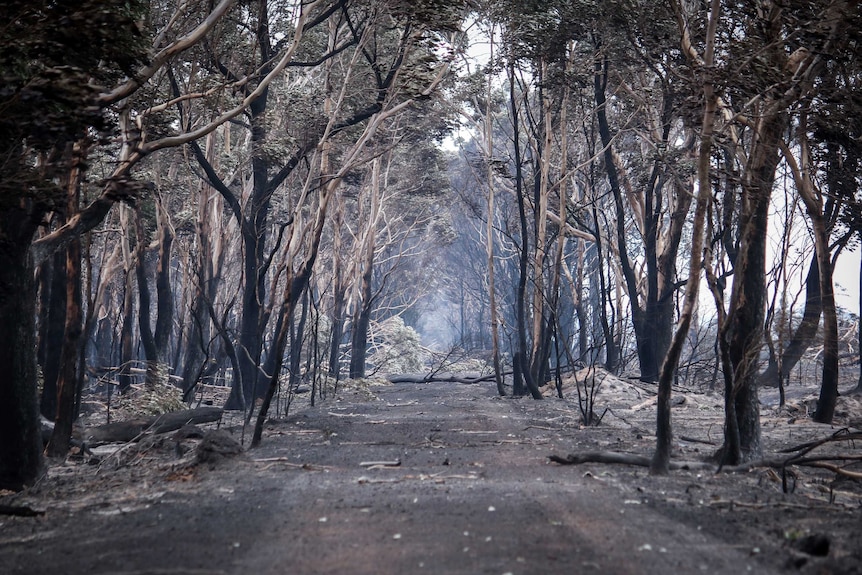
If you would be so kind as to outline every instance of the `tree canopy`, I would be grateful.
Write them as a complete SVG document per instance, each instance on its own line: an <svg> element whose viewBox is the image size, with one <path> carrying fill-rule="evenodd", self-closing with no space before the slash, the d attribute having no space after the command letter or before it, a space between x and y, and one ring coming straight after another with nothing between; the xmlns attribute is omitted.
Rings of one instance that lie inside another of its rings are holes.
<svg viewBox="0 0 862 575"><path fill-rule="evenodd" d="M581 366L598 366L659 386L659 446L652 470L667 473L671 431L668 405L671 382L690 375L692 384L723 387L726 418L720 462L739 464L760 457L758 385L782 385L809 345L822 347L822 389L815 418L831 422L838 395L840 333L848 316L836 303L836 258L860 242L860 10L851 0L666 3L638 0L551 2L404 0L235 1L10 1L5 5L9 21L0 28L0 273L0 361L9 367L0 384L0 488L19 488L36 480L43 465L38 413L55 423L48 454L64 454L84 396L176 391L189 402L206 384L229 390L226 406L257 422L254 445L277 399L310 383L312 402L336 392L340 378L372 376L395 364L417 367L429 347L457 348L486 359L501 393L543 398L540 388ZM583 407L584 424L600 419Z"/></svg>

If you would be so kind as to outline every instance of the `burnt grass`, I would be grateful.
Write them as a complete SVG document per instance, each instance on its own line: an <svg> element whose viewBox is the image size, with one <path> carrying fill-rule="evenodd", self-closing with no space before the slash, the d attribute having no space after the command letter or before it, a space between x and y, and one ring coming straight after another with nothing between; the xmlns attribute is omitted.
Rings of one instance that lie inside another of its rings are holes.
<svg viewBox="0 0 862 575"><path fill-rule="evenodd" d="M862 573L862 486L857 479L837 475L834 470L804 465L754 467L746 472L715 473L714 468L678 470L657 478L641 466L593 463L561 465L548 461L551 455L614 452L650 456L654 445L653 387L602 374L594 405L601 425L583 426L575 387L570 382L560 400L550 391L544 401L496 397L493 383L350 384L313 408L303 396L267 423L262 447L248 451L239 414L195 432L161 434L52 462L46 478L25 493L0 493L0 573L499 573ZM813 424L808 416L815 390L796 385L786 406L777 408L773 389L762 392L763 443L768 456L791 457L782 450L858 430L861 415L857 398L842 395L834 425ZM721 394L680 388L674 391L674 461L706 462L722 443ZM830 441L808 453L853 473L860 472L858 441Z"/></svg>

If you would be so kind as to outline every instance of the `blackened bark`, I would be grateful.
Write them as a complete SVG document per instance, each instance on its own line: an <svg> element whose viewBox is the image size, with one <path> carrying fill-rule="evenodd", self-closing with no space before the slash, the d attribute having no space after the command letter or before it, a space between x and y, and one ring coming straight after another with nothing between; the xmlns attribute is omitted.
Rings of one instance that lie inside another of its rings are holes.
<svg viewBox="0 0 862 575"><path fill-rule="evenodd" d="M185 349L182 372L182 388L185 396L191 394L206 366L201 362L208 361L210 354L212 326L207 303L213 301L218 281L214 274L211 252L210 236L212 232L208 210L208 204L211 200L208 188L203 188L198 199L198 220L196 232L198 245L194 274L194 295L191 306L190 315L192 322L191 328L185 340ZM205 157L197 145L192 145L196 157ZM212 141L208 140L207 153L211 153Z"/></svg>
<svg viewBox="0 0 862 575"><path fill-rule="evenodd" d="M282 303L280 307L278 324L281 328L277 331L274 344L271 352L275 358L275 363L256 421L251 444L252 448L259 446L262 439L263 425L265 421L272 401L278 388L289 332L289 320L295 311L296 303L307 286L318 251L321 226L316 232L316 237L312 244L311 253L302 271L294 278L288 277ZM325 211L325 205L321 208Z"/></svg>
<svg viewBox="0 0 862 575"><path fill-rule="evenodd" d="M43 416L52 421L57 417L57 382L60 370L64 331L66 323L66 250L60 250L44 262L40 273L47 276L47 281L42 282L43 290L47 287L47 294L43 293L42 304L46 309L41 327L40 350L43 381L43 390L40 403L40 409Z"/></svg>
<svg viewBox="0 0 862 575"><path fill-rule="evenodd" d="M588 339L589 329L589 325L584 302L585 287L584 284L584 278L587 274L586 265L586 249L583 240L577 239L577 256L578 268L575 277L575 285L577 297L574 303L574 309L577 320L578 332L578 360L581 362L586 362L589 354L589 343Z"/></svg>
<svg viewBox="0 0 862 575"><path fill-rule="evenodd" d="M818 262L820 291L823 310L823 345L821 385L817 408L813 416L814 421L821 423L831 423L833 418L838 395L839 360L838 353L838 322L833 283L833 268L829 243L830 228L828 216L829 208L816 199L809 181L805 180L803 175L800 190L811 221L812 230L815 240L815 252ZM807 148L803 147L803 157L807 157ZM798 166L794 173L799 173Z"/></svg>
<svg viewBox="0 0 862 575"><path fill-rule="evenodd" d="M165 433L179 429L186 425L193 425L218 421L222 418L223 412L221 408L208 406L186 410L166 413L156 416L141 417L119 422L104 424L97 427L88 429L85 439L89 445L99 445L107 443L130 442L135 442L146 436L145 434L156 434Z"/></svg>
<svg viewBox="0 0 862 575"><path fill-rule="evenodd" d="M329 375L337 380L340 375L340 357L341 345L344 337L345 317L345 300L346 290L342 260L342 231L344 223L344 199L337 189L335 194L332 218L332 225L333 247L332 251L333 281L333 290L330 320L331 325L329 347ZM327 152L323 155L324 167L328 164L329 156Z"/></svg>
<svg viewBox="0 0 862 575"><path fill-rule="evenodd" d="M575 305L575 312L577 320L578 330L578 358L580 362L584 362L587 360L589 353L589 345L588 340L589 326L585 307L582 301L579 299Z"/></svg>
<svg viewBox="0 0 862 575"><path fill-rule="evenodd" d="M598 319L605 348L605 368L612 373L616 372L619 366L619 355L612 327L608 317L608 293L602 260L603 254L603 244L600 233L596 233L596 240L593 247L596 255L595 260L596 264L594 270L595 274L592 279L592 284L595 288L598 282L594 304L598 311ZM592 213L595 230L601 230L601 225L595 204L592 209Z"/></svg>
<svg viewBox="0 0 862 575"><path fill-rule="evenodd" d="M631 302L632 320L635 332L642 379L653 380L658 376L658 362L655 358L654 342L649 338L644 338L645 319L643 311L638 300L638 289L633 268L628 257L626 235L627 217L625 211L623 197L612 149L612 137L607 117L605 92L607 80L607 57L597 57L594 66L594 96L596 104L596 116L600 136L604 150L604 163L609 185L613 194L616 216L616 228L620 262ZM603 327L608 348L607 367L613 372L617 367L611 360L612 339L606 317L603 315ZM602 297L603 309L607 298L604 276L600 272L602 283ZM595 39L596 50L600 49L601 43L600 39ZM598 218L593 216L598 227Z"/></svg>
<svg viewBox="0 0 862 575"><path fill-rule="evenodd" d="M151 295L146 270L147 248L147 236L140 205L137 205L135 211L137 244L136 245L135 270L138 289L138 322L141 339L146 359L146 385L151 388L156 386L158 378L158 356L150 320L151 312Z"/></svg>
<svg viewBox="0 0 862 575"><path fill-rule="evenodd" d="M738 436L738 443L727 453L723 463L734 465L759 458L761 454L760 430L756 372L762 337L766 293L764 269L765 265L766 227L769 201L767 197L759 200L750 224L749 237L741 243L740 252L736 273L741 275L740 284L741 295L736 300L737 306L728 313L727 347L734 376L733 384L725 392L728 404L732 403L734 422ZM745 257L750 260L740 269L741 260Z"/></svg>
<svg viewBox="0 0 862 575"><path fill-rule="evenodd" d="M158 257L156 269L156 310L155 331L151 323L152 294L150 289L146 263L148 242L141 209L139 205L136 209L136 228L137 242L136 273L139 295L139 317L138 321L147 364L147 385L153 387L162 376L161 370L168 360L168 347L173 317L173 296L170 283L170 261L173 236L166 222L159 220ZM164 214L158 214L159 219L163 220Z"/></svg>
<svg viewBox="0 0 862 575"><path fill-rule="evenodd" d="M41 430L36 388L35 293L34 274L29 249L38 221L22 208L4 203L0 209L0 318L0 363L3 367L0 373L0 489L18 490L37 481L43 470Z"/></svg>
<svg viewBox="0 0 862 575"><path fill-rule="evenodd" d="M292 316L297 302L308 285L312 270L317 260L323 228L325 222L330 196L335 188L340 184L340 180L332 180L321 194L315 226L312 232L312 238L306 254L306 259L300 271L293 277L288 274L279 312L281 327L276 334L276 340L271 353L275 354L276 364L269 378L269 383L256 419L251 445L252 448L259 446L262 438L263 426L267 416L269 408L278 388L288 332L286 319Z"/></svg>
<svg viewBox="0 0 862 575"><path fill-rule="evenodd" d="M856 386L849 392L857 395L862 394L862 321L860 321L859 326L857 350L859 353L859 378L856 383ZM862 310L862 259L859 262L859 309Z"/></svg>
<svg viewBox="0 0 862 575"><path fill-rule="evenodd" d="M120 335L120 369L118 377L119 389L120 393L126 393L130 388L134 380L131 374L131 365L134 359L133 333L134 323L134 302L131 277L131 270L126 270L125 274L124 289L123 318L123 323Z"/></svg>
<svg viewBox="0 0 862 575"><path fill-rule="evenodd" d="M246 204L241 224L244 254L244 280L238 354L241 391L246 405L265 391L265 386L258 386L259 365L263 343L263 327L262 314L267 295L265 279L268 267L265 252L271 197L274 190L269 181L270 159L264 147L267 141L266 115L269 91L268 86L249 106L251 129L251 158L253 183L251 196ZM268 16L267 1L257 1L256 28L257 43L264 71L268 71L272 51L268 26Z"/></svg>
<svg viewBox="0 0 862 575"><path fill-rule="evenodd" d="M289 382L290 389L296 389L299 385L301 377L301 363L303 344L305 340L305 330L308 318L310 294L309 290L305 288L302 298L302 309L299 320L292 328L292 335L290 347Z"/></svg>
<svg viewBox="0 0 862 575"><path fill-rule="evenodd" d="M820 423L832 423L838 396L839 361L838 344L838 325L834 291L832 267L828 253L820 255L820 262L821 274L820 279L823 305L824 325L824 341L822 377L817 409L813 415L813 420Z"/></svg>
<svg viewBox="0 0 862 575"><path fill-rule="evenodd" d="M329 355L329 375L338 379L340 372L340 350L342 341L344 334L344 289L339 284L340 282L336 281L336 287L333 297L331 337Z"/></svg>
<svg viewBox="0 0 862 575"><path fill-rule="evenodd" d="M604 163L616 210L616 228L620 262L631 306L641 380L658 382L659 372L670 343L673 329L676 256L682 236L683 224L691 204L691 196L686 192L679 194L680 200L672 213L670 229L666 235L667 248L661 255L657 249L664 209L662 199L666 179L662 174L663 159L656 157L644 195L644 262L646 266L646 294L641 304L638 279L629 257L626 237L627 215L612 145L613 138L607 116L605 91L608 77L608 63L606 57L596 58L594 69L594 90L596 106L596 118L604 152ZM672 124L673 96L667 91L662 104L662 143L667 146ZM601 47L601 42L596 40L597 49Z"/></svg>
<svg viewBox="0 0 862 575"><path fill-rule="evenodd" d="M854 394L862 394L862 320L858 324L858 344L857 351L859 352L860 372L856 387L850 392ZM859 309L862 310L862 260L860 260L859 279L859 291L858 293Z"/></svg>
<svg viewBox="0 0 862 575"><path fill-rule="evenodd" d="M65 457L70 447L73 423L77 417L77 408L82 386L82 340L84 316L82 305L82 253L80 237L76 237L69 242L65 252L65 287L64 291L66 304L64 334L61 352L60 371L56 382L57 404L55 424L46 449L46 454L53 457ZM79 212L81 147L70 145L66 149L73 157L66 184L67 195L66 214L71 217Z"/></svg>
<svg viewBox="0 0 862 575"><path fill-rule="evenodd" d="M61 368L57 383L57 415L52 435L46 449L46 454L52 457L64 457L69 451L74 421L76 417L76 401L82 385L80 377L79 364L81 340L83 329L83 316L81 286L81 242L77 237L68 244L66 251L66 297L67 301L64 339L61 354Z"/></svg>
<svg viewBox="0 0 862 575"><path fill-rule="evenodd" d="M809 271L806 278L806 299L802 319L793 334L786 348L777 352L781 354L781 369L779 374L778 363L773 356L771 357L766 369L759 378L760 385L774 387L780 382L787 382L792 371L813 341L818 331L823 307L819 277L819 270L816 254L813 253Z"/></svg>
<svg viewBox="0 0 862 575"><path fill-rule="evenodd" d="M650 473L663 475L669 472L673 433L671 415L671 397L672 385L677 373L682 350L686 342L698 300L707 214L711 203L710 172L714 126L718 98L714 89L712 73L716 32L720 13L720 0L711 0L704 60L703 88L704 102L704 111L697 165L697 200L692 228L688 278L677 328L662 364L658 385L656 424L656 448L650 466ZM684 195L688 190L680 190Z"/></svg>
<svg viewBox="0 0 862 575"><path fill-rule="evenodd" d="M46 331L48 326L50 311L49 313L50 303L52 274L50 265L44 264L36 269L36 287L38 295L37 302L37 364L44 367L47 351L46 347L47 341Z"/></svg>
<svg viewBox="0 0 862 575"><path fill-rule="evenodd" d="M521 151L520 147L519 118L516 95L514 64L510 62L509 79L509 93L512 116L516 193L520 226L521 244L519 248L519 274L516 299L516 312L517 350L514 355L518 357L520 361L514 362L513 391L513 396L523 396L529 391L535 400L543 398L530 374L530 360L528 356L529 350L526 334L526 295L528 247L528 234L524 196Z"/></svg>
<svg viewBox="0 0 862 575"><path fill-rule="evenodd" d="M204 305L200 303L200 291L196 290L196 296L189 314L192 324L189 332L184 341L185 350L181 375L182 379L181 388L184 394L190 393L195 387L198 382L198 378L204 369L203 362L209 359L210 333L210 321Z"/></svg>
<svg viewBox="0 0 862 575"><path fill-rule="evenodd" d="M759 357L764 326L766 303L766 289L765 276L769 202L779 159L777 143L787 118L777 114L764 121L758 134L758 140L750 156L748 175L743 186L744 209L740 215L740 239L729 312L720 336L724 354L729 365L731 380L725 386L725 441L722 451L722 464L734 465L761 458L762 450L757 386Z"/></svg>
<svg viewBox="0 0 862 575"><path fill-rule="evenodd" d="M370 323L372 307L372 294L371 277L373 269L371 263L366 261L366 268L361 279L361 300L358 305L357 313L354 320L351 339L351 357L349 375L351 379L365 378L366 356L368 332Z"/></svg>
<svg viewBox="0 0 862 575"><path fill-rule="evenodd" d="M171 287L171 261L174 236L169 224L166 220L167 216L161 211L165 208L159 207L160 211L159 232L159 247L156 274L157 315L155 323L154 340L158 361L167 364L171 331L173 323L174 308L173 303L173 295Z"/></svg>
<svg viewBox="0 0 862 575"><path fill-rule="evenodd" d="M365 378L366 368L366 359L368 334L374 302L374 295L372 291L372 280L374 268L377 230L377 219L380 212L380 158L375 158L372 163L370 195L368 211L364 216L368 223L361 246L362 254L362 261L358 262L362 273L359 282L358 299L353 320L353 327L351 343L351 358L349 375L351 379Z"/></svg>

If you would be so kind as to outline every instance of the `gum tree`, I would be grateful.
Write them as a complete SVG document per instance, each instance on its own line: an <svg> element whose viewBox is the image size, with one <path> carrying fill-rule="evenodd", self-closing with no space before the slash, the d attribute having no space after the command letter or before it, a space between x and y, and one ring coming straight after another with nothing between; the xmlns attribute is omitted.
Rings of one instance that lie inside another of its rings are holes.
<svg viewBox="0 0 862 575"><path fill-rule="evenodd" d="M78 176L87 155L83 149L106 135L111 126L99 102L103 86L116 82L124 74L132 74L143 55L141 33L136 24L143 4L123 1L23 2L12 0L3 7L9 19L0 32L0 72L3 86L0 90L0 154L4 158L0 172L0 317L0 361L5 366L0 381L0 489L18 489L33 482L41 472L41 435L36 398L35 315L34 242L49 213L65 210L68 199L77 197L80 182ZM127 198L133 189L120 176L107 181L97 202L77 215L82 225L96 224L114 201Z"/></svg>

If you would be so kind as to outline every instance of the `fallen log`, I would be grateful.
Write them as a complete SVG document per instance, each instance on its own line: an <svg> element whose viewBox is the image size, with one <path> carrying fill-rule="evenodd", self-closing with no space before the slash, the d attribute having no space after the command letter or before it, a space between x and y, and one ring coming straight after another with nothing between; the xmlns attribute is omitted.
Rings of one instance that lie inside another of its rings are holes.
<svg viewBox="0 0 862 575"><path fill-rule="evenodd" d="M0 504L0 515L27 517L34 517L46 514L44 510L38 510L26 505L10 505Z"/></svg>
<svg viewBox="0 0 862 575"><path fill-rule="evenodd" d="M144 433L158 434L177 430L188 424L198 424L219 421L223 412L222 408L206 406L154 416L137 418L120 422L110 423L89 429L85 432L84 437L86 443L93 446L109 443L122 443L138 441Z"/></svg>
<svg viewBox="0 0 862 575"><path fill-rule="evenodd" d="M730 473L744 473L756 468L770 468L786 474L792 465L826 469L838 475L856 480L862 480L862 473L845 469L829 461L833 460L850 461L859 461L858 457L853 454L800 459L775 457L762 459L748 462L738 465L720 467L713 463L704 461L670 461L669 470L680 470L721 472ZM553 454L548 456L549 461L563 465L578 465L588 463L616 464L646 467L651 467L651 457L629 453L606 451L593 451L561 456ZM785 476L782 481L787 481Z"/></svg>
<svg viewBox="0 0 862 575"><path fill-rule="evenodd" d="M451 382L467 384L473 384L494 381L495 374L472 376L462 375L458 375L450 373L438 373L429 375L415 374L408 374L392 375L388 377L389 383L434 383ZM509 375L513 372L505 372L502 376Z"/></svg>
<svg viewBox="0 0 862 575"><path fill-rule="evenodd" d="M588 452L564 456L552 455L548 457L550 461L564 465L577 465L587 463L594 463L617 464L650 467L651 457L628 453L605 451L598 452ZM670 461L670 470L716 470L716 465L711 463L696 461Z"/></svg>
<svg viewBox="0 0 862 575"><path fill-rule="evenodd" d="M852 441L862 439L862 432L852 431L848 428L842 428L827 437L805 443L781 450L781 453L801 452L796 457L806 454L815 448L831 442Z"/></svg>

